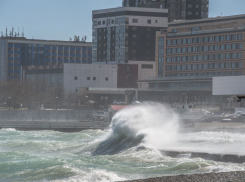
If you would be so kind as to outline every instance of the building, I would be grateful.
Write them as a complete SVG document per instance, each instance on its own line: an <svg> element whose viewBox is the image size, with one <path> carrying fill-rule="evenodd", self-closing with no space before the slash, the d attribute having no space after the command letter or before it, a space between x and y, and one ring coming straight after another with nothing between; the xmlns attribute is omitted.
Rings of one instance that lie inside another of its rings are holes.
<svg viewBox="0 0 245 182"><path fill-rule="evenodd" d="M37 66L41 69L48 68L52 66L57 65L56 67L60 67L62 64L67 63L89 64L92 63L92 43L68 41L39 40L35 39L27 39L24 37L0 37L0 80L5 81L3 80L12 79L22 80L25 74L27 68L32 66L36 67Z"/></svg>
<svg viewBox="0 0 245 182"><path fill-rule="evenodd" d="M220 17L196 20L169 23L168 32L162 31L157 32L156 57L156 67L159 77L169 77L167 78L176 77L204 77L227 76L234 76L245 75L244 67L245 68L244 40L245 26L244 28L245 19L245 15Z"/></svg>
<svg viewBox="0 0 245 182"><path fill-rule="evenodd" d="M208 18L209 6L209 0L122 0L122 6L125 7L136 7L153 8L168 9L168 14L169 22L171 22L175 20L191 20L195 19Z"/></svg>
<svg viewBox="0 0 245 182"><path fill-rule="evenodd" d="M25 80L29 80L33 81L44 80L54 85L59 85L63 86L66 93L76 93L78 88L104 88L104 89L108 88L112 89L117 88L137 88L138 72L138 65L132 64L107 65L106 64L100 65L102 64L79 64L75 63L73 64L69 63L65 63L59 67L55 65L51 67L46 68L34 67L29 67L26 71Z"/></svg>
<svg viewBox="0 0 245 182"><path fill-rule="evenodd" d="M155 45L156 31L167 28L167 22L168 11L165 9L161 9L126 7L119 7L121 8L116 8L100 10L93 11L93 53L92 57L93 63L121 64L128 63L131 61L142 61L155 62Z"/></svg>

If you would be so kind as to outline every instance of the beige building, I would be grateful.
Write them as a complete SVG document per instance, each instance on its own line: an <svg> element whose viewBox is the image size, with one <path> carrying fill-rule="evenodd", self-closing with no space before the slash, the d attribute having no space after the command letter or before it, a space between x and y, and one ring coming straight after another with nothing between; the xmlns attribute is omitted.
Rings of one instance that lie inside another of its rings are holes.
<svg viewBox="0 0 245 182"><path fill-rule="evenodd" d="M158 74L155 76L176 77L195 77L234 76L245 75L244 51L245 15L238 15L234 16L221 17L187 21L183 21L171 23L169 25L167 33L163 31L157 32L156 41L156 70Z"/></svg>

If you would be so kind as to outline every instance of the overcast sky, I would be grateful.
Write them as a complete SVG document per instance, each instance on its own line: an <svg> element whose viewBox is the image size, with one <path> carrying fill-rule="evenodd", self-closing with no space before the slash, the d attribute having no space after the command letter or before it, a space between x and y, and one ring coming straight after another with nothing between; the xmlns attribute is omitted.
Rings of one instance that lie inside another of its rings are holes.
<svg viewBox="0 0 245 182"><path fill-rule="evenodd" d="M103 9L121 6L121 0L51 0L0 0L0 31L5 32L7 26L9 32L12 27L13 26L18 33L18 27L21 34L23 27L25 35L27 38L55 40L67 40L75 35L84 36L85 34L88 38L88 41L91 41L92 31L92 10ZM209 17L224 16L243 14L245 14L245 0L210 0L209 11Z"/></svg>

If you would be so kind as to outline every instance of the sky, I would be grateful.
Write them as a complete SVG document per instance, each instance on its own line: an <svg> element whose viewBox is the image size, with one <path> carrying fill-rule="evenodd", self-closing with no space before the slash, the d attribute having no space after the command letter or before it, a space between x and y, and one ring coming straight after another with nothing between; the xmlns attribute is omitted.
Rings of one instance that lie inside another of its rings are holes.
<svg viewBox="0 0 245 182"><path fill-rule="evenodd" d="M121 6L121 0L0 0L0 32L6 33L6 26L8 29L8 33L13 26L16 32L20 32L24 29L25 38L32 39L63 40L68 40L75 35L82 37L83 36L87 36L87 41L92 41L92 10L104 9L108 8L119 7ZM245 14L245 0L210 0L209 9L209 17L237 15L240 14Z"/></svg>

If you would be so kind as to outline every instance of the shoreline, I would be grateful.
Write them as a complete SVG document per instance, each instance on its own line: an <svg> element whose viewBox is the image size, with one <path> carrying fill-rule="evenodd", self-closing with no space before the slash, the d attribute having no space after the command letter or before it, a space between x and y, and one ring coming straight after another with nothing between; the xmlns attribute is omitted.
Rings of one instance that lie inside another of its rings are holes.
<svg viewBox="0 0 245 182"><path fill-rule="evenodd" d="M245 171L236 171L234 172L229 172L211 173L196 174L190 175L184 175L170 176L166 176L153 178L143 179L133 180L123 181L126 182L235 182L244 182L245 180Z"/></svg>

